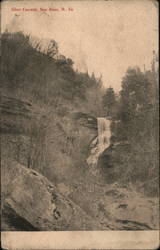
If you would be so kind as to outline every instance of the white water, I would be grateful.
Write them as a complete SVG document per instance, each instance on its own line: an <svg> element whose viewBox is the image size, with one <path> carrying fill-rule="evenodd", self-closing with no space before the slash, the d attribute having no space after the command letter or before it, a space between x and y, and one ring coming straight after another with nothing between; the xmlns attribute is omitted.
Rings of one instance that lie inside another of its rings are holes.
<svg viewBox="0 0 160 250"><path fill-rule="evenodd" d="M98 147L100 152L103 152L108 146L109 148L110 143L110 139L111 135L110 126L111 121L109 119L103 118L98 118Z"/></svg>
<svg viewBox="0 0 160 250"><path fill-rule="evenodd" d="M98 128L98 135L97 140L98 138L98 144L94 147L92 148L91 153L87 160L88 165L96 166L95 165L97 164L98 158L102 153L104 150L110 146L110 142L111 132L110 127L111 121L109 119L100 117L102 118L97 118Z"/></svg>

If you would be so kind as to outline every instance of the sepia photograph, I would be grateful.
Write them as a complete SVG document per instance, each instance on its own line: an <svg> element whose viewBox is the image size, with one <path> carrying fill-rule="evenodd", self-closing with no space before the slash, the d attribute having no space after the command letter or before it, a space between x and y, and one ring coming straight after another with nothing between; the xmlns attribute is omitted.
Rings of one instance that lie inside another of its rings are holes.
<svg viewBox="0 0 160 250"><path fill-rule="evenodd" d="M154 0L111 0L107 1L101 0L64 1L48 0L44 1L34 0L6 0L1 3L1 80L0 88L1 94L0 104L1 112L1 220L2 244L5 249L56 249L49 241L49 235L53 234L52 240L62 242L67 245L58 245L57 249L141 249L139 244L146 242L144 249L157 249L151 246L158 246L159 218L159 99L158 22L158 2ZM70 246L66 242L84 240L83 244ZM29 242L33 235L38 237L34 247ZM92 244L88 244L87 236L91 238ZM16 245L19 239L22 245ZM111 241L110 245L105 245L107 241Z"/></svg>

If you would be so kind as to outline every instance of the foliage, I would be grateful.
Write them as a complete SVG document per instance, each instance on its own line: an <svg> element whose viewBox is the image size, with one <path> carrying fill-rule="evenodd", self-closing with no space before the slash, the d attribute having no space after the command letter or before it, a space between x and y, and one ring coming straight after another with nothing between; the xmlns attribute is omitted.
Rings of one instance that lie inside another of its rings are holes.
<svg viewBox="0 0 160 250"><path fill-rule="evenodd" d="M97 79L94 75L90 76L87 72L83 73L74 70L72 60L60 54L58 50L58 44L53 40L43 44L36 39L34 41L31 36L27 36L20 32L16 33L10 33L6 32L1 35L2 51L2 90L9 98L12 94L16 99L25 100L32 104L32 119L26 123L28 134L28 138L24 140L17 140L17 145L14 159L23 164L25 163L29 168L33 168L45 175L51 180L55 182L64 179L68 180L79 173L84 171L88 144L90 139L87 134L70 119L70 113L78 111L83 111L86 113L92 113L96 116L100 112L101 108L102 84L101 79ZM21 148L25 148L26 154L26 160L21 159ZM68 176L68 171L71 174Z"/></svg>
<svg viewBox="0 0 160 250"><path fill-rule="evenodd" d="M85 93L88 88L91 88L99 82L94 78L94 79L85 73L81 73L74 71L73 67L73 63L71 59L65 57L59 54L58 47L57 43L53 40L50 41L48 45L44 48L39 42L33 44L31 36L25 36L20 32L11 34L6 32L1 35L2 53L2 69L3 89L10 91L12 90L17 96L22 94L27 98L31 99L32 102L37 102L39 99L41 102L53 104L57 103L57 99L61 99L70 100L74 101L76 98L81 99L86 99Z"/></svg>
<svg viewBox="0 0 160 250"><path fill-rule="evenodd" d="M148 194L157 195L158 189L158 149L158 88L158 72L154 71L149 71L143 72L137 67L133 68L129 68L122 80L122 88L120 92L118 101L116 103L116 111L115 117L112 117L112 126L111 126L114 142L127 143L131 148L129 153L122 150L117 150L114 154L115 169L111 172L115 171L114 176L116 181L128 183L132 182L135 184L139 182L141 187L145 186L145 190ZM123 176L119 179L119 175L123 172Z"/></svg>
<svg viewBox="0 0 160 250"><path fill-rule="evenodd" d="M83 73L74 70L72 60L59 53L57 41L51 40L46 46L39 41L34 42L31 37L20 32L16 33L10 33L6 32L1 35L2 59L1 67L2 75L2 83L1 88L8 97L12 95L16 98L26 100L32 104L33 114L31 121L27 124L29 133L27 143L27 166L35 169L47 176L50 180L57 181L57 175L61 180L69 178L67 172L70 172L70 179L74 179L77 174L82 175L86 170L86 158L88 153L89 139L88 131L84 130L76 124L70 118L70 113L75 112L83 112L96 117L101 116L110 116L112 120L112 131L114 142L127 142L131 148L130 153L121 151L114 153L112 160L116 162L116 169L112 172L112 176L116 176L121 183L140 182L142 186L148 184L146 190L150 190L150 193L157 192L158 154L158 93L158 74L154 67L149 71L143 72L137 67L128 69L122 81L122 88L117 98L112 86L104 91L101 78L96 78L94 73L90 76L87 72ZM23 138L18 145L18 152L24 143ZM17 152L16 160L20 161L20 154ZM123 173L122 177L119 176Z"/></svg>
<svg viewBox="0 0 160 250"><path fill-rule="evenodd" d="M107 88L105 93L103 97L103 104L104 108L106 111L106 115L110 115L109 116L113 114L113 108L115 107L116 101L114 90L112 87L108 87L110 88Z"/></svg>

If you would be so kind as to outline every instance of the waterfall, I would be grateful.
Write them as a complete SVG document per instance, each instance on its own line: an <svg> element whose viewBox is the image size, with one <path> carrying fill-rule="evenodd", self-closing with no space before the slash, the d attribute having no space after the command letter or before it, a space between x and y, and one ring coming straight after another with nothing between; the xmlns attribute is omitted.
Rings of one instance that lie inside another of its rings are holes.
<svg viewBox="0 0 160 250"><path fill-rule="evenodd" d="M98 147L100 152L103 152L108 146L109 148L110 143L110 139L111 135L110 126L111 121L109 119L103 118L99 118L97 119L98 121Z"/></svg>
<svg viewBox="0 0 160 250"><path fill-rule="evenodd" d="M98 131L97 144L96 146L92 148L91 153L87 160L88 165L96 166L95 165L97 164L98 158L104 150L110 146L110 142L111 132L110 128L111 120L103 117L104 118L100 117L101 118L97 118L98 127Z"/></svg>

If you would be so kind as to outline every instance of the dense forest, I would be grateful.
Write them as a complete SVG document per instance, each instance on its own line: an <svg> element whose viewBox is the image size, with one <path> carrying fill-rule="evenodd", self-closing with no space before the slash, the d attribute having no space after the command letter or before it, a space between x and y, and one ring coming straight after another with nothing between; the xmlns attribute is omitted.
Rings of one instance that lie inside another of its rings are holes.
<svg viewBox="0 0 160 250"><path fill-rule="evenodd" d="M143 72L137 67L128 69L122 80L122 88L117 98L112 87L108 88L103 98L104 108L105 106L108 113L106 113L112 117L112 142L120 142L125 141L128 145L129 152L124 157L123 165L118 157L117 159L118 166L116 172L118 179L127 183L129 182L134 183L135 186L139 184L139 187L143 187L147 194L157 195L158 189L158 141L158 119L159 115L158 92L158 72L155 67L155 59L153 59L152 66L152 70L150 70ZM123 174L120 178L121 172Z"/></svg>
<svg viewBox="0 0 160 250"><path fill-rule="evenodd" d="M156 58L151 63L151 69L142 72L139 67L128 68L123 78L120 92L116 93L111 86L105 89L101 78L87 72L80 72L73 67L74 63L71 59L60 54L56 41L51 40L44 47L40 41L22 33L10 33L6 32L1 35L1 51L2 61L1 65L2 77L1 89L2 93L1 100L2 120L1 118L2 148L1 156L4 160L12 159L28 168L33 169L45 176L55 185L64 184L71 189L77 189L81 182L83 192L87 192L88 186L95 182L103 186L116 183L120 187L130 187L137 192L149 197L154 197L158 196L158 113L158 71L156 67ZM101 169L98 177L93 176L87 165L86 160L90 152L90 145L97 135L97 117L108 117L111 121L111 145L107 152L107 163L100 160L97 166ZM96 195L96 190L91 194ZM99 192L98 188L97 197Z"/></svg>

